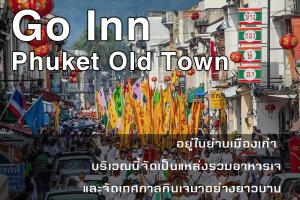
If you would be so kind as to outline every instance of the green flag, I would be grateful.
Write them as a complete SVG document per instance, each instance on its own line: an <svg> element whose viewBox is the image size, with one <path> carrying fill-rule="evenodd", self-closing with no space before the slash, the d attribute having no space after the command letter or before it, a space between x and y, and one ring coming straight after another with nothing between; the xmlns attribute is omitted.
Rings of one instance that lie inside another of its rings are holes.
<svg viewBox="0 0 300 200"><path fill-rule="evenodd" d="M154 98L153 96L154 107L160 100L160 95L158 87L157 87L155 91Z"/></svg>
<svg viewBox="0 0 300 200"><path fill-rule="evenodd" d="M124 107L124 101L122 95L122 87L120 86L118 86L115 90L113 94L115 106L116 114L117 112L118 117L121 117L123 113Z"/></svg>
<svg viewBox="0 0 300 200"><path fill-rule="evenodd" d="M105 113L103 117L103 123L106 129L107 126L108 118L108 117L106 113Z"/></svg>

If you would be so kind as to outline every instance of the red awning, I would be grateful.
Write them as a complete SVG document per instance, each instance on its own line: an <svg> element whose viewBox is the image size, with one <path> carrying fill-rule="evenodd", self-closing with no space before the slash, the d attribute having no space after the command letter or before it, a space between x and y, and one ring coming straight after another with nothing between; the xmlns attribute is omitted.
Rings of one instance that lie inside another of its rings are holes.
<svg viewBox="0 0 300 200"><path fill-rule="evenodd" d="M21 133L27 135L32 135L32 132L30 128L21 128L17 126L14 125L1 122L0 123L0 127L12 130L16 132Z"/></svg>

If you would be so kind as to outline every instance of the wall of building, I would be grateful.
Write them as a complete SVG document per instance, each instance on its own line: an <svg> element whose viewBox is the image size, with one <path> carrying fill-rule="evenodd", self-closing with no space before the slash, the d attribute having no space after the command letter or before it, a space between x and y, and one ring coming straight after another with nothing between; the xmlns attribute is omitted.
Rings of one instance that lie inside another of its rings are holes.
<svg viewBox="0 0 300 200"><path fill-rule="evenodd" d="M232 133L233 131L237 131L238 134L241 134L241 101L240 97L235 97L237 98L230 99L231 109L229 109L230 114L229 117L230 119L229 124L229 133Z"/></svg>
<svg viewBox="0 0 300 200"><path fill-rule="evenodd" d="M261 128L262 133L274 133L279 134L279 112L281 107L288 103L288 100L283 98L259 98L257 106L257 111L256 109L257 115L257 126L260 130ZM265 106L270 103L270 104L274 104L276 107L276 108L272 114L269 114L268 111L265 110Z"/></svg>
<svg viewBox="0 0 300 200"><path fill-rule="evenodd" d="M286 52L280 47L279 41L281 36L286 33L284 20L283 18L275 20L274 16L281 16L290 12L290 8L288 5L288 1L284 0L273 0L271 3L271 18L272 16L271 25L271 57L270 55L271 61L271 77L276 77L280 76L285 77L285 85L290 87L291 83L289 80L291 80L291 74L289 69L287 70L288 65ZM249 7L258 8L263 8L263 24L267 24L267 1L255 0L249 2ZM262 79L266 81L266 74L267 50L267 46L263 45L262 51L263 57L263 65L262 63L263 68ZM263 26L262 39L263 44L266 44L267 40L267 30L266 26Z"/></svg>
<svg viewBox="0 0 300 200"><path fill-rule="evenodd" d="M238 14L237 16L238 9L235 7L228 7L227 11L228 13L226 17L225 18L225 24L226 28L224 33L225 41L225 55L229 57L231 52L237 51L238 49L238 26L239 28L238 21ZM231 70L238 70L238 68L237 64L236 64L229 59L229 77L231 77L235 75L235 73Z"/></svg>
<svg viewBox="0 0 300 200"><path fill-rule="evenodd" d="M149 16L148 19L150 26L150 39L147 43L147 51L151 51L152 53L152 61L151 66L152 64L152 69L148 74L150 78L153 77L157 77L159 82L162 82L164 77L161 73L161 68L165 68L162 63L163 63L159 56L162 46L161 48L163 42L169 40L170 38L170 34L168 29L161 23L162 19L162 16Z"/></svg>
<svg viewBox="0 0 300 200"><path fill-rule="evenodd" d="M225 6L227 4L226 1L227 0L204 0L199 2L199 6L200 10L205 10L211 8L219 8Z"/></svg>

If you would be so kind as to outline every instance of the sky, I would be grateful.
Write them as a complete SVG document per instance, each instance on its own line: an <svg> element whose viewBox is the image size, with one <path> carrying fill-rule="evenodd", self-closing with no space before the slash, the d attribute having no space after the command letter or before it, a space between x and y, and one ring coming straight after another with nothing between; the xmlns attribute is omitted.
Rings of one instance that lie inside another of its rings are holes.
<svg viewBox="0 0 300 200"><path fill-rule="evenodd" d="M53 13L58 16L64 17L68 21L70 25L70 29L71 33L67 40L66 48L70 49L72 45L80 36L87 26L87 9L95 9L97 14L97 21L100 26L100 17L113 17L115 16L121 18L124 22L124 31L126 31L126 20L128 17L143 16L147 16L148 11L159 11L178 10L182 10L186 9L190 7L200 0L55 0L55 7Z"/></svg>

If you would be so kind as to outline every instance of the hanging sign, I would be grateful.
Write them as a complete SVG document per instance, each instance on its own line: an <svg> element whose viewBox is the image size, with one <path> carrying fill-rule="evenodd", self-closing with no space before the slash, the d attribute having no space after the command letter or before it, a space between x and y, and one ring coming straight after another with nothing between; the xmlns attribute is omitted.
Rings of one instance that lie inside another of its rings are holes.
<svg viewBox="0 0 300 200"><path fill-rule="evenodd" d="M262 58L262 51L261 47L241 47L240 46L239 51L243 56L242 64L243 63L257 63L261 62Z"/></svg>
<svg viewBox="0 0 300 200"><path fill-rule="evenodd" d="M260 66L240 66L238 76L240 84L241 83L257 83L261 82L261 75L262 67Z"/></svg>
<svg viewBox="0 0 300 200"><path fill-rule="evenodd" d="M256 28L248 27L246 28L239 28L239 44L259 44L261 43L262 33L262 29L260 28Z"/></svg>
<svg viewBox="0 0 300 200"><path fill-rule="evenodd" d="M211 91L210 96L210 108L213 109L221 109L222 105L222 95L220 91Z"/></svg>
<svg viewBox="0 0 300 200"><path fill-rule="evenodd" d="M262 8L239 8L239 23L242 25L258 25L262 24Z"/></svg>

